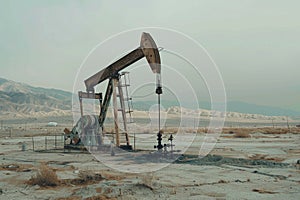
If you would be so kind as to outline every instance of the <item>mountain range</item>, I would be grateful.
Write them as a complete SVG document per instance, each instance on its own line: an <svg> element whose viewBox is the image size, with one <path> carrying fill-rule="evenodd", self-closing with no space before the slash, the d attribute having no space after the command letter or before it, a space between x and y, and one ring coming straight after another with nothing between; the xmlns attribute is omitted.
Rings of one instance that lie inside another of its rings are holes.
<svg viewBox="0 0 300 200"><path fill-rule="evenodd" d="M300 117L300 112L296 110L280 108L271 106L259 105L238 101L228 101L226 105L227 109L226 108L227 112L234 112L250 114L259 114L269 116L289 116ZM157 103L154 101L136 101L138 102L134 102L134 109L141 110L149 110L149 109L152 105ZM203 109L210 110L211 109L211 105L209 102L205 101L200 101L199 103L198 101L199 107L200 108L193 107L189 107L187 106L187 108L192 109L197 109L201 108ZM173 101L169 100L161 100L162 104L165 108L168 108L172 106L180 106L178 102ZM184 102L184 105L195 105L196 104L192 103Z"/></svg>
<svg viewBox="0 0 300 200"><path fill-rule="evenodd" d="M52 116L63 115L71 112L71 99L72 93L60 90L54 89L50 89L38 87L34 87L26 84L0 78L0 115L3 119L5 117L9 118L13 117L32 116Z"/></svg>
<svg viewBox="0 0 300 200"><path fill-rule="evenodd" d="M8 118L32 116L36 117L41 116L53 116L70 115L72 108L72 94L73 93L61 90L38 87L34 87L27 84L0 78L0 118ZM300 112L293 110L286 109L268 106L257 105L238 101L227 102L227 111L232 112L267 115L268 116L300 116ZM134 101L134 109L139 110L147 110L157 102L147 101ZM178 102L170 100L162 100L162 103L166 109L175 106L179 106ZM199 102L199 108L210 110L210 102Z"/></svg>

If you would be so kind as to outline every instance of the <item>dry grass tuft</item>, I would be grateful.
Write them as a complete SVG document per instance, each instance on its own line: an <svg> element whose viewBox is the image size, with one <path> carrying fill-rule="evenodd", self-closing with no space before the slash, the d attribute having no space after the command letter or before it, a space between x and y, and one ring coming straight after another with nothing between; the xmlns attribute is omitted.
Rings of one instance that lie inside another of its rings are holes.
<svg viewBox="0 0 300 200"><path fill-rule="evenodd" d="M239 133L235 133L234 136L236 138L249 138L252 136L248 133L244 132L237 132Z"/></svg>
<svg viewBox="0 0 300 200"><path fill-rule="evenodd" d="M223 128L223 131L221 131L225 134L232 134L242 132L252 134L250 133L254 133L258 132L264 134L271 134L269 135L275 134L275 135L291 133L295 134L299 134L300 132L300 128L295 127L291 127L290 129L282 127L274 127L276 128L270 127L255 127L253 128L244 127L240 128Z"/></svg>
<svg viewBox="0 0 300 200"><path fill-rule="evenodd" d="M98 196L94 196L83 199L86 200L117 200L117 198L113 197L108 197L104 195L96 195Z"/></svg>
<svg viewBox="0 0 300 200"><path fill-rule="evenodd" d="M174 134L178 132L180 130L176 127L172 127L174 128L167 128L163 129L164 133Z"/></svg>
<svg viewBox="0 0 300 200"><path fill-rule="evenodd" d="M275 162L281 162L285 160L284 158L276 157L269 157L268 155L260 154L256 154L248 156L250 158L248 159L255 160L267 160Z"/></svg>
<svg viewBox="0 0 300 200"><path fill-rule="evenodd" d="M98 187L100 188L96 188L96 192L98 193L102 193L102 187Z"/></svg>
<svg viewBox="0 0 300 200"><path fill-rule="evenodd" d="M54 200L79 200L83 199L79 196L71 196L69 197L61 197Z"/></svg>
<svg viewBox="0 0 300 200"><path fill-rule="evenodd" d="M197 133L207 133L208 131L208 129L206 128L198 128L197 131Z"/></svg>
<svg viewBox="0 0 300 200"><path fill-rule="evenodd" d="M28 184L33 185L38 185L42 187L51 186L55 186L59 185L59 181L60 182L55 171L45 164L41 164L39 169L35 176L32 176L30 180L29 179Z"/></svg>
<svg viewBox="0 0 300 200"><path fill-rule="evenodd" d="M267 134L286 134L290 132L290 130L286 128L276 128L264 127L266 128L262 128L261 131L262 133Z"/></svg>
<svg viewBox="0 0 300 200"><path fill-rule="evenodd" d="M85 185L97 183L102 180L105 179L99 174L95 173L91 171L80 171L78 176L80 177L73 179L65 179L61 180L61 184L64 185Z"/></svg>
<svg viewBox="0 0 300 200"><path fill-rule="evenodd" d="M267 155L261 154L256 154L248 156L249 159L256 160L261 160L265 159Z"/></svg>
<svg viewBox="0 0 300 200"><path fill-rule="evenodd" d="M100 181L104 179L100 174L95 173L91 171L80 171L79 175L78 175L81 181L82 180L84 182L89 182Z"/></svg>

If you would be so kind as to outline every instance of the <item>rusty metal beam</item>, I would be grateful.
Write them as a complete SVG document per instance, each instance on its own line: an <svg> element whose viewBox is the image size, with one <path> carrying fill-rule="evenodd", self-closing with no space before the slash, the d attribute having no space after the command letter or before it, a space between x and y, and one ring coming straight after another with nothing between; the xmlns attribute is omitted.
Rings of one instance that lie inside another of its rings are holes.
<svg viewBox="0 0 300 200"><path fill-rule="evenodd" d="M79 98L84 98L93 99L97 99L102 100L102 93L88 93L80 91L78 93Z"/></svg>
<svg viewBox="0 0 300 200"><path fill-rule="evenodd" d="M131 52L115 62L110 65L104 69L95 74L89 78L85 80L85 83L87 91L92 91L94 90L94 86L113 76L119 71L123 69L137 61L144 57L143 51L139 48L137 48Z"/></svg>
<svg viewBox="0 0 300 200"><path fill-rule="evenodd" d="M86 88L87 92L94 92L94 87L98 84L112 77L118 73L118 72L132 64L136 62L144 57L146 57L147 60L154 74L155 73L160 73L160 57L159 52L155 43L153 39L149 33L143 33L141 39L140 46L126 55L121 58L108 66L104 69L100 71L84 81L85 83Z"/></svg>

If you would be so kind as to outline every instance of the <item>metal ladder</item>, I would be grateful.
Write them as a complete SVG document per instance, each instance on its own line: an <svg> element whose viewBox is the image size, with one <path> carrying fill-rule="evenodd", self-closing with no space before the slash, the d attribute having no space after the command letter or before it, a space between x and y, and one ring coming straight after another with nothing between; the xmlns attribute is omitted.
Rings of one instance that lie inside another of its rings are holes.
<svg viewBox="0 0 300 200"><path fill-rule="evenodd" d="M122 140L121 142L119 136L117 136L117 143L118 147L122 142L122 144L127 143L128 146L129 144L128 125L129 123L133 123L133 121L131 113L133 112L132 103L132 99L129 95L128 87L130 86L129 72L122 72L119 77L119 78L115 87L116 93L116 98L119 98L119 102L115 102L114 104L115 110L116 108L115 112L121 113L121 118L117 118L118 114L116 113L115 119L117 123L117 127L118 131L117 135L119 135L119 130L123 130L120 134L125 135L125 137L126 141ZM124 127L121 129L120 125Z"/></svg>
<svg viewBox="0 0 300 200"><path fill-rule="evenodd" d="M129 76L129 72L122 72L120 75L119 84L118 82L118 87L120 98L120 103L121 107L120 111L124 112L125 117L124 121L126 118L126 123L133 123L132 113L133 111L132 99L129 95L130 80Z"/></svg>

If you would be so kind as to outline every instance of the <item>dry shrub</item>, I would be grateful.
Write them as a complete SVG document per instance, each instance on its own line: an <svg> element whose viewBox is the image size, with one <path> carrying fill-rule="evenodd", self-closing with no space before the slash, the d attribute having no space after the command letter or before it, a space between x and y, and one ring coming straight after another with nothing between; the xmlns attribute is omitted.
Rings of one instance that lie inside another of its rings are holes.
<svg viewBox="0 0 300 200"><path fill-rule="evenodd" d="M151 190L155 189L153 187L153 181L154 177L152 173L149 173L143 176L142 177L140 182L135 185L143 187L150 189Z"/></svg>
<svg viewBox="0 0 300 200"><path fill-rule="evenodd" d="M222 131L223 134L229 134L242 133L246 133L251 134L249 133L257 132L258 130L258 128L250 128L244 127L242 128L223 128Z"/></svg>
<svg viewBox="0 0 300 200"><path fill-rule="evenodd" d="M197 133L207 133L208 131L208 129L206 128L198 128L197 131Z"/></svg>
<svg viewBox="0 0 300 200"><path fill-rule="evenodd" d="M221 184L222 183L228 183L228 181L222 179L217 182Z"/></svg>
<svg viewBox="0 0 300 200"><path fill-rule="evenodd" d="M235 133L234 136L236 138L249 138L252 136L248 133L242 132L237 132L239 133Z"/></svg>
<svg viewBox="0 0 300 200"><path fill-rule="evenodd" d="M71 196L69 197L61 197L54 200L81 200L82 198L78 196Z"/></svg>
<svg viewBox="0 0 300 200"><path fill-rule="evenodd" d="M232 134L242 132L251 134L252 133L256 133L258 132L264 134L271 134L269 135L276 134L285 134L289 133L298 134L300 133L300 128L295 127L291 127L290 129L282 127L274 127L276 128L270 127L256 127L252 128L246 127L243 127L239 128L223 128L223 129L222 133L227 134Z"/></svg>
<svg viewBox="0 0 300 200"><path fill-rule="evenodd" d="M100 188L96 188L96 192L98 193L102 193L102 187L98 187Z"/></svg>
<svg viewBox="0 0 300 200"><path fill-rule="evenodd" d="M130 174L124 173L125 174L121 174L110 172L101 172L101 173L106 180L122 180L122 179L130 177Z"/></svg>
<svg viewBox="0 0 300 200"><path fill-rule="evenodd" d="M171 134L176 133L180 130L176 127L172 127L174 128L171 127L169 128L165 128L163 131L166 133L170 133Z"/></svg>
<svg viewBox="0 0 300 200"><path fill-rule="evenodd" d="M78 177L79 175L79 178L71 179L65 179L60 182L64 185L84 185L96 183L104 179L100 174L95 173L91 171L80 171Z"/></svg>
<svg viewBox="0 0 300 200"><path fill-rule="evenodd" d="M113 197L108 197L104 195L96 195L98 196L94 196L83 199L86 200L117 200L117 198Z"/></svg>
<svg viewBox="0 0 300 200"><path fill-rule="evenodd" d="M262 133L267 134L287 134L289 131L289 129L285 128L269 128L265 127L267 128L262 128L261 131Z"/></svg>
<svg viewBox="0 0 300 200"><path fill-rule="evenodd" d="M99 174L95 173L91 171L80 171L79 175L78 175L80 179L84 182L95 181L99 181L105 179Z"/></svg>
<svg viewBox="0 0 300 200"><path fill-rule="evenodd" d="M267 157L266 160L277 162L281 162L285 160L285 158L275 157Z"/></svg>
<svg viewBox="0 0 300 200"><path fill-rule="evenodd" d="M267 160L277 162L281 162L286 159L282 158L276 157L268 157L268 155L260 154L253 154L255 155L251 155L250 154L249 159L254 160Z"/></svg>
<svg viewBox="0 0 300 200"><path fill-rule="evenodd" d="M265 159L267 155L261 154L256 154L248 156L250 159L255 160L261 160Z"/></svg>
<svg viewBox="0 0 300 200"><path fill-rule="evenodd" d="M45 164L41 164L39 169L35 176L32 176L28 183L32 185L38 185L43 187L48 186L56 186L59 184L59 180L55 171Z"/></svg>
<svg viewBox="0 0 300 200"><path fill-rule="evenodd" d="M295 134L299 134L300 132L300 127L291 127L289 132Z"/></svg>

